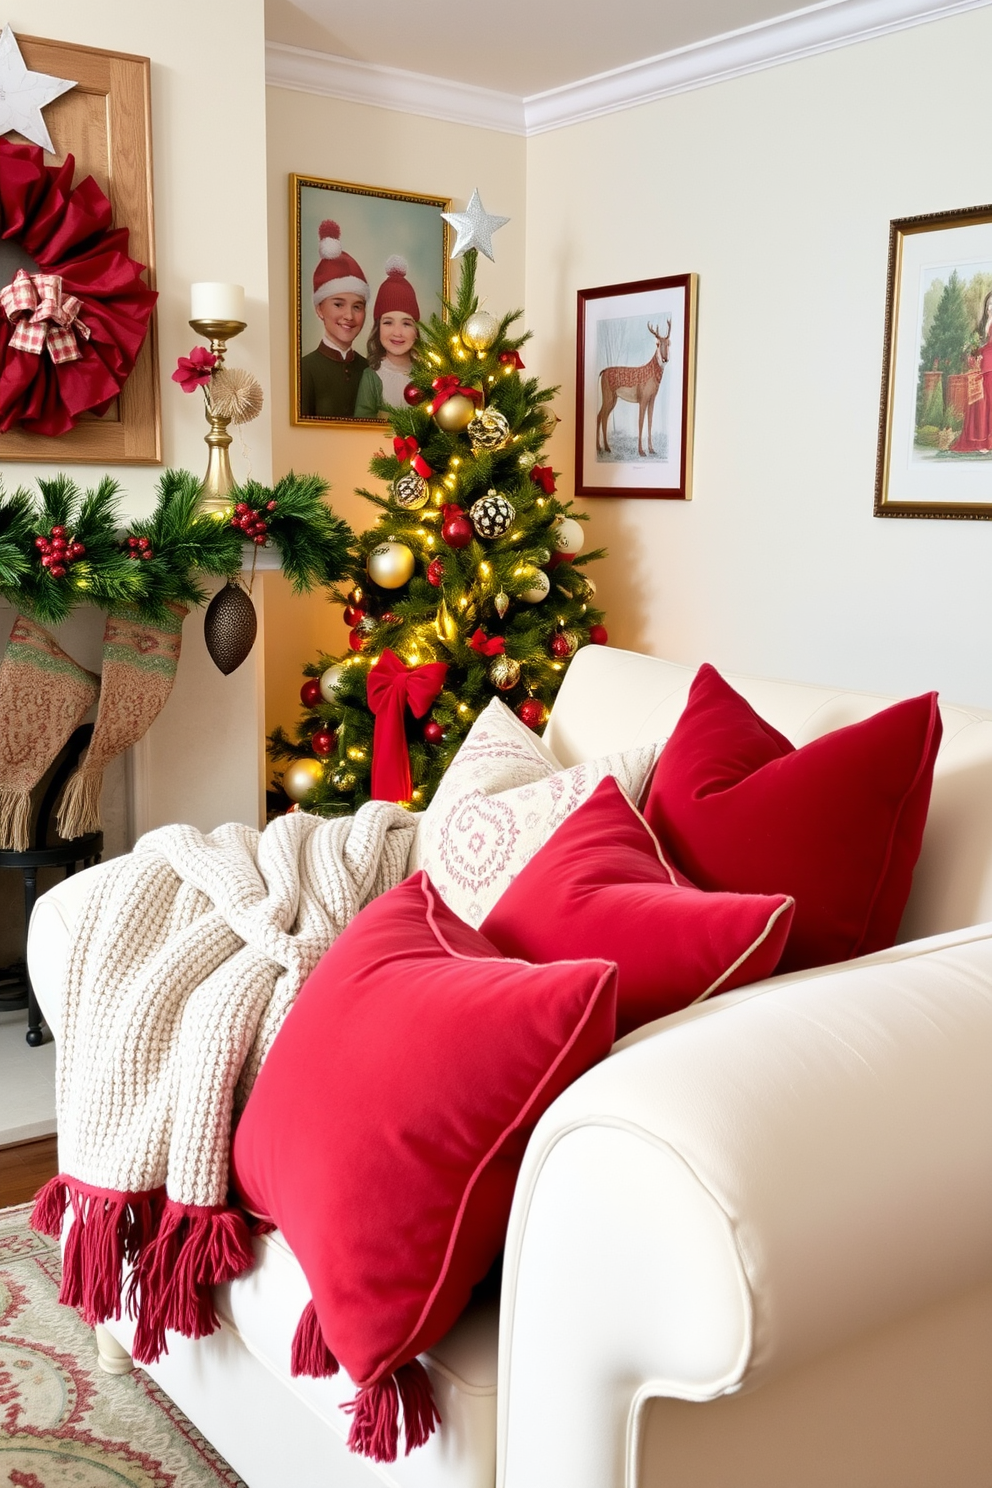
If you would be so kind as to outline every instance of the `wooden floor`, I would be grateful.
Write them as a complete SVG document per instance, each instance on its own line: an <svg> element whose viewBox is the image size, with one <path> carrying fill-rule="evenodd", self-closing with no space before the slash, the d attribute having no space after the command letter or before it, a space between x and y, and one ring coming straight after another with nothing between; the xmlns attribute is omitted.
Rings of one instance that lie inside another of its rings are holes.
<svg viewBox="0 0 992 1488"><path fill-rule="evenodd" d="M58 1172L57 1137L50 1136L19 1144L0 1148L0 1209L29 1201L41 1186Z"/></svg>

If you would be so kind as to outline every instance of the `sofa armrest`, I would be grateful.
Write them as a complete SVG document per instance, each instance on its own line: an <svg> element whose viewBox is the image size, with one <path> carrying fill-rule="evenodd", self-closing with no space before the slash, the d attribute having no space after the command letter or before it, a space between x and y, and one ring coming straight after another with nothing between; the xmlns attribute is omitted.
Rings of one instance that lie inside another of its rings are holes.
<svg viewBox="0 0 992 1488"><path fill-rule="evenodd" d="M60 1036L64 976L70 941L84 902L98 876L107 871L113 858L63 879L36 901L28 930L27 957L33 987L44 1019L57 1043Z"/></svg>
<svg viewBox="0 0 992 1488"><path fill-rule="evenodd" d="M498 1484L508 1488L563 1482L574 1488L617 1488L636 1481L633 1447L638 1405L654 1394L699 1401L758 1385L799 1363L992 1276L992 1078L992 924L905 945L837 968L777 979L676 1016L629 1040L563 1094L537 1124L518 1181L505 1255L500 1343Z"/></svg>

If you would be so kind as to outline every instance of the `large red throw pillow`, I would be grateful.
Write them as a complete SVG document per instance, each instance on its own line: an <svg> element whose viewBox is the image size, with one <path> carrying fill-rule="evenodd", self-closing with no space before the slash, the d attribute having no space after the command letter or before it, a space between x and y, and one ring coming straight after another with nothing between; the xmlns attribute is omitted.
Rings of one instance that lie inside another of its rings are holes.
<svg viewBox="0 0 992 1488"><path fill-rule="evenodd" d="M921 844L942 728L935 692L898 703L860 722L829 733L797 749L762 717L708 664L695 677L687 703L654 772L645 809L646 818L679 868L702 888L761 893L784 892L795 897L795 916L779 971L827 964L890 946L895 940Z"/></svg>
<svg viewBox="0 0 992 1488"><path fill-rule="evenodd" d="M772 974L782 954L792 920L794 903L786 894L762 895L699 891L667 864L656 838L615 779L608 777L558 828L514 880L483 923L481 932L505 954L543 963L567 956L600 957L618 964L617 1038L645 1023L711 995Z"/></svg>
<svg viewBox="0 0 992 1488"><path fill-rule="evenodd" d="M615 1026L616 969L604 961L573 960L538 966L503 958L489 941L447 909L422 871L367 906L340 936L304 985L261 1068L234 1136L231 1171L248 1210L279 1225L308 1279L313 1300L294 1342L294 1371L332 1373L340 1361L359 1388L348 1445L382 1461L396 1457L398 1396L409 1448L425 1439L435 1420L427 1377L415 1357L448 1332L503 1245L517 1171L533 1125L562 1089L610 1050Z"/></svg>

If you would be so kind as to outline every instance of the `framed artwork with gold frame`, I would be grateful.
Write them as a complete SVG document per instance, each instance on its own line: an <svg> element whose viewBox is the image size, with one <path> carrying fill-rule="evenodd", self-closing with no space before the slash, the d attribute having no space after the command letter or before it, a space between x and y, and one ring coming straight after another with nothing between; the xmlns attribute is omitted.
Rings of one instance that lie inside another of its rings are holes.
<svg viewBox="0 0 992 1488"><path fill-rule="evenodd" d="M450 199L292 174L290 178L290 247L293 281L291 301L291 423L316 427L381 427L387 414L357 416L359 388L369 360L369 339L375 329L373 314L377 295L388 278L387 266L405 265L403 303L408 306L415 302L421 322L442 311L441 301L448 298L449 227L440 214L450 210ZM366 284L370 294L360 320L352 302L345 306L345 319L331 321L334 279L326 276L336 269L347 270L337 276L348 296L355 297L357 285ZM321 231L325 223L336 224L336 237ZM362 391L363 406L369 407L367 379ZM346 366L330 371L328 365L344 360ZM382 349L373 344L372 363Z"/></svg>
<svg viewBox="0 0 992 1488"><path fill-rule="evenodd" d="M875 516L992 519L992 205L893 220L890 225L885 327L874 506Z"/></svg>
<svg viewBox="0 0 992 1488"><path fill-rule="evenodd" d="M146 267L145 279L151 289L155 287L151 138L150 62L149 58L17 34L17 43L28 69L75 81L77 85L45 107L44 118L59 162L71 153L75 160L74 183L91 174L112 204L114 227L129 230L128 255ZM163 459L155 313L133 370L109 410L101 416L85 413L71 430L57 436L39 435L17 428L0 435L0 460L46 463L157 464ZM11 243L0 244L0 283L8 284L19 267L34 273L35 265Z"/></svg>

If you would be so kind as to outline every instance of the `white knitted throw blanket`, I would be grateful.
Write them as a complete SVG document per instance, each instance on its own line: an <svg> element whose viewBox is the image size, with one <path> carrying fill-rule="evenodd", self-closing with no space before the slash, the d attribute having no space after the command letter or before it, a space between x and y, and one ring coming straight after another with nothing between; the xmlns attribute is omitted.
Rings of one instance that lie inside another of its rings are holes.
<svg viewBox="0 0 992 1488"><path fill-rule="evenodd" d="M277 818L262 832L231 823L205 836L189 826L170 826L151 832L99 876L79 920L68 962L57 1080L60 1174L38 1195L33 1220L37 1228L57 1236L71 1204L60 1300L77 1307L90 1325L121 1315L122 1301L136 1321L134 1358L149 1363L163 1352L167 1327L197 1338L218 1326L210 1288L251 1267L252 1253L246 1217L228 1201L228 1163L232 1124L301 985L331 943L365 904L403 879L415 824L407 812L391 803L369 802L353 816L329 821L300 812Z"/></svg>

